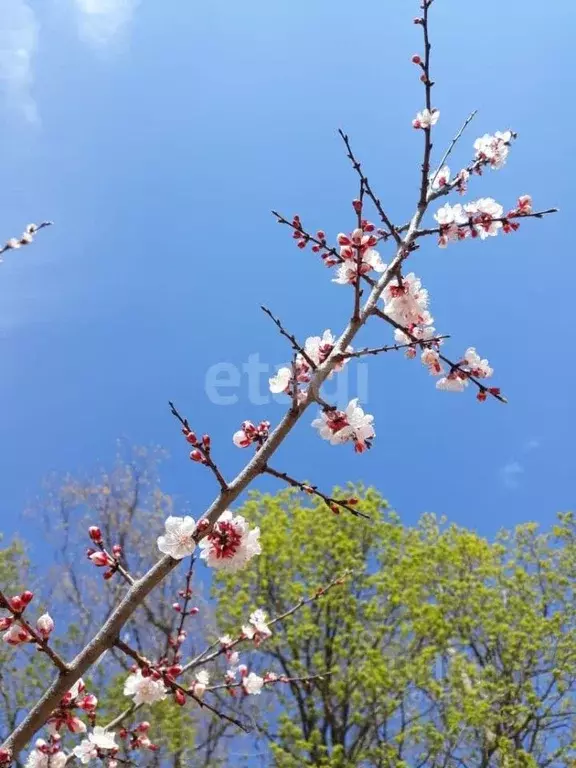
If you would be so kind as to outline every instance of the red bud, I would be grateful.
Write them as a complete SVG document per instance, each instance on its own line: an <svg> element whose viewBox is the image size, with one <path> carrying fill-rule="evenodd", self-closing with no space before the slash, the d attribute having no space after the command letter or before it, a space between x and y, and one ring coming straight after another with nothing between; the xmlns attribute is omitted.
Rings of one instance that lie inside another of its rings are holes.
<svg viewBox="0 0 576 768"><path fill-rule="evenodd" d="M32 592L27 590L22 593L20 597L24 604L27 605L31 602L34 596Z"/></svg>
<svg viewBox="0 0 576 768"><path fill-rule="evenodd" d="M91 526L88 530L89 536L94 542L98 544L102 542L102 536L100 528L96 526Z"/></svg>
<svg viewBox="0 0 576 768"><path fill-rule="evenodd" d="M416 55L413 55L411 59L412 63L416 64L417 65L421 64L421 58L419 55L415 54Z"/></svg>
<svg viewBox="0 0 576 768"><path fill-rule="evenodd" d="M175 703L179 705L179 706L183 706L186 702L186 698L184 694L181 690L177 689L174 694L174 697Z"/></svg>
<svg viewBox="0 0 576 768"><path fill-rule="evenodd" d="M202 454L199 450L196 449L190 452L190 459L193 461L198 462L202 462L204 458Z"/></svg>
<svg viewBox="0 0 576 768"><path fill-rule="evenodd" d="M11 609L15 612L21 612L24 608L24 602L20 596L13 596L9 601L9 605Z"/></svg>

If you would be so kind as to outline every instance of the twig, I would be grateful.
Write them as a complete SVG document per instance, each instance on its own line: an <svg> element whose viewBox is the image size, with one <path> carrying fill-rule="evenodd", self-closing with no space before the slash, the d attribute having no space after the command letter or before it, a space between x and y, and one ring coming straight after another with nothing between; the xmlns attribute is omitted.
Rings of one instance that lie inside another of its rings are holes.
<svg viewBox="0 0 576 768"><path fill-rule="evenodd" d="M302 226L297 226L291 221L287 219L277 212L273 210L272 213L280 224L289 226L293 231L302 233L305 240L313 243L328 254L338 263L342 263L344 260L335 248L327 246L325 243L302 228Z"/></svg>
<svg viewBox="0 0 576 768"><path fill-rule="evenodd" d="M290 476L285 472L281 472L270 467L266 466L262 471L264 474L268 474L279 479L296 488L308 494L317 496L325 502L332 512L336 512L335 506L344 509L352 514L356 517L360 517L371 521L370 516L356 509L345 501L336 499L325 494L318 490L317 486L298 481Z"/></svg>
<svg viewBox="0 0 576 768"><path fill-rule="evenodd" d="M184 628L187 616L189 615L188 610L192 595L191 583L194 565L196 559L194 555L191 555L189 565L186 576L184 595L184 603L181 612L181 616L178 629L176 633L176 639L180 636ZM179 645L175 645L173 649L173 663L177 663L179 652Z"/></svg>
<svg viewBox="0 0 576 768"><path fill-rule="evenodd" d="M264 678L263 682L263 686L268 686L280 683L292 683L301 682L306 684L316 680L322 681L333 673L327 670L326 672L303 677L287 677L282 675L269 679ZM238 682L229 684L225 683L215 685L206 688L206 691L213 691L225 689L231 690L232 689L243 688L243 682Z"/></svg>
<svg viewBox="0 0 576 768"><path fill-rule="evenodd" d="M202 463L206 465L214 474L222 490L227 491L229 487L228 484L211 456L211 450L209 445L196 441L192 445L203 454L203 459ZM186 436L192 433L188 420L182 417L176 408L172 401L168 402L172 414L182 425L183 431Z"/></svg>
<svg viewBox="0 0 576 768"><path fill-rule="evenodd" d="M312 370L316 370L317 366L306 352L304 347L299 344L295 336L287 331L280 320L266 307L262 305L261 308L266 315L270 317L279 330L282 335L290 341L293 350L299 353L308 364Z"/></svg>
<svg viewBox="0 0 576 768"><path fill-rule="evenodd" d="M349 138L340 128L338 132L345 144L347 151L347 155L360 178L364 189L374 204L381 219L388 229L389 232L396 242L399 247L402 243L402 240L400 236L384 210L380 200L373 191L366 176L362 171L361 164L356 158L352 150Z"/></svg>
<svg viewBox="0 0 576 768"><path fill-rule="evenodd" d="M377 355L381 353L385 353L391 351L396 351L408 348L413 348L419 346L423 347L428 347L438 343L443 340L450 338L450 335L440 335L427 339L417 340L402 344L396 344L373 348L366 348L352 352L339 354L337 359L342 360L356 358L369 355Z"/></svg>
<svg viewBox="0 0 576 768"><path fill-rule="evenodd" d="M478 110L473 110L466 119L457 133L453 138L448 148L444 154L432 179L430 185L430 190L432 190L435 181L442 167L444 166L453 150L467 127L476 115Z"/></svg>

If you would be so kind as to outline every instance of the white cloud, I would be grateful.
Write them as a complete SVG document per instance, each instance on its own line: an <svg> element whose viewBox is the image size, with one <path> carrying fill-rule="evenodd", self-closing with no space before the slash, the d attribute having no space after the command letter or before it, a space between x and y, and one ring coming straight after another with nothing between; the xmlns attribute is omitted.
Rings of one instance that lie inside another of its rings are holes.
<svg viewBox="0 0 576 768"><path fill-rule="evenodd" d="M140 0L73 0L79 13L79 31L82 38L90 44L99 47L109 44L120 37L131 19Z"/></svg>
<svg viewBox="0 0 576 768"><path fill-rule="evenodd" d="M509 461L500 471L501 478L505 486L510 489L518 488L520 484L520 476L524 474L524 468L518 461Z"/></svg>
<svg viewBox="0 0 576 768"><path fill-rule="evenodd" d="M36 122L38 118L37 108L32 93L34 77L33 61L37 46L39 25L35 13L25 0L0 0L0 92L3 101L10 111L30 122Z"/></svg>

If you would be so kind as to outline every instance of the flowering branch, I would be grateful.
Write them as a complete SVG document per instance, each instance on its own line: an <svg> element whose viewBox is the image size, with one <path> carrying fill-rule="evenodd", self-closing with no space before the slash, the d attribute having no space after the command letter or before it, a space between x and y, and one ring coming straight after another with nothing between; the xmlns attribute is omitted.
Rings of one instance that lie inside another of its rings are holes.
<svg viewBox="0 0 576 768"><path fill-rule="evenodd" d="M528 213L524 213L499 217L487 217L485 224L487 226L494 223L501 223L505 227L511 224L510 219L519 218L534 218L541 219L545 216L559 212L559 208L550 208L545 210ZM443 234L443 226L439 227L422 229L417 230L415 237L418 238L434 234ZM459 223L453 225L459 229L473 229L474 223L470 221ZM517 228L517 223L514 222Z"/></svg>
<svg viewBox="0 0 576 768"><path fill-rule="evenodd" d="M15 250L30 244L32 243L36 233L42 229L52 225L54 223L50 221L45 221L38 225L32 223L27 226L23 234L18 238L10 238L0 249L0 256L10 250Z"/></svg>
<svg viewBox="0 0 576 768"><path fill-rule="evenodd" d="M464 368L461 363L455 363L442 354L437 353L439 359L449 365L451 371L460 371L463 376L477 386L479 390L479 399L484 400L486 392L504 404L508 403L507 398L502 395L499 388L491 387L487 387L467 371ZM405 328L379 309L375 307L374 314L410 338L414 342L418 341L409 330Z"/></svg>
<svg viewBox="0 0 576 768"><path fill-rule="evenodd" d="M180 705L184 705L187 697L193 699L201 708L205 708L221 719L229 722L247 733L252 729L249 726L237 719L222 712L215 707L205 701L194 693L193 688L186 688L176 682L170 674L163 672L161 676L164 683L174 694L176 703ZM154 668L147 659L142 656L121 640L117 638L114 645L120 650L135 661L140 669L149 671Z"/></svg>
<svg viewBox="0 0 576 768"><path fill-rule="evenodd" d="M355 516L370 520L371 518L366 514L354 508L359 500L354 497L344 500L340 500L326 495L318 490L317 486L301 482L293 478L286 473L275 470L267 465L263 470L263 472L284 481L291 486L296 488L310 495L314 495L323 500L328 507L333 513L338 514L341 507Z"/></svg>
<svg viewBox="0 0 576 768"><path fill-rule="evenodd" d="M435 345L444 340L450 338L450 335L444 334L425 339L416 340L403 344L399 344L387 345L375 348L366 348L351 352L344 353L339 356L342 360L355 358L359 358L365 356L373 356L391 351L398 351L404 349L413 349L418 346L424 348Z"/></svg>

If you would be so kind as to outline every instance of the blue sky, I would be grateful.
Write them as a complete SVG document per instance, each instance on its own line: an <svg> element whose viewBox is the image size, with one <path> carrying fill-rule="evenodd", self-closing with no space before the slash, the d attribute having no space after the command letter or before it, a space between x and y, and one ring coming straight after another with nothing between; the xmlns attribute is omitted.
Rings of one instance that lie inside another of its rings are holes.
<svg viewBox="0 0 576 768"><path fill-rule="evenodd" d="M2 238L18 234L29 220L54 219L32 248L9 254L0 268L1 524L5 531L21 529L21 512L50 472L85 471L114 459L117 438L164 445L172 455L164 470L164 483L199 515L216 491L211 477L191 462L166 403L173 398L199 432L210 431L217 460L230 477L248 456L232 446L231 436L244 418L279 420L283 405L251 405L244 375L233 406L211 403L205 388L206 372L222 361L240 368L254 354L272 368L288 359L288 349L258 307L266 302L300 338L344 327L351 303L347 289L331 284L330 275L313 254L296 250L286 230L275 225L269 210L300 214L309 228L324 228L331 237L353 226L350 203L358 188L335 131L344 127L392 217L400 224L413 212L422 139L409 125L424 96L410 55L420 51L420 30L411 23L417 3L365 0L354 5L340 1L210 3L115 0L11 0L0 36L0 159L3 172ZM408 523L430 510L487 533L528 519L550 524L556 512L574 507L574 380L572 286L576 277L569 232L574 218L571 185L574 173L571 104L575 83L570 53L576 12L566 0L547 5L520 2L436 0L432 20L435 105L441 109L436 150L443 148L472 108L480 111L461 143L452 167L469 162L475 136L512 127L520 133L505 169L472 181L467 199L490 195L511 208L519 194L532 193L536 207L560 206L561 213L542 221L524 222L519 233L482 244L467 242L439 251L431 240L414 257L412 267L429 289L438 330L452 334L447 350L455 357L471 344L489 359L511 404L476 403L472 390L462 395L437 392L421 365L390 354L369 364L367 409L375 415L377 435L373 451L357 457L349 446L334 448L318 439L307 416L274 461L276 467L326 487L356 479L377 486ZM377 322L363 335L362 344L384 344L391 335ZM349 397L357 395L355 374L349 375Z"/></svg>

